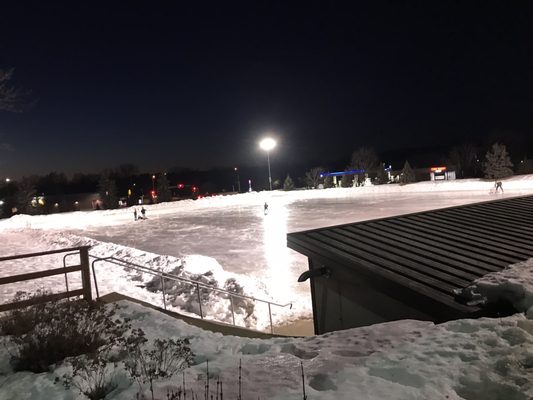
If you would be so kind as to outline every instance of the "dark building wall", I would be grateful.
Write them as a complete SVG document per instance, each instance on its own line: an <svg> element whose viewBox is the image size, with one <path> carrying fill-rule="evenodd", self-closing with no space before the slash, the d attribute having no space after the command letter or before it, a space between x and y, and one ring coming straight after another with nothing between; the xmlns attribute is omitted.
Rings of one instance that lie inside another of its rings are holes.
<svg viewBox="0 0 533 400"><path fill-rule="evenodd" d="M367 281L347 271L341 266L329 264L327 268L332 272L330 277L321 276L312 278L312 293L314 305L315 333L320 334L333 331L370 325L372 324L403 319L434 320L429 315L406 304L396 299L391 295L377 290ZM318 265L318 261L316 260L310 264Z"/></svg>

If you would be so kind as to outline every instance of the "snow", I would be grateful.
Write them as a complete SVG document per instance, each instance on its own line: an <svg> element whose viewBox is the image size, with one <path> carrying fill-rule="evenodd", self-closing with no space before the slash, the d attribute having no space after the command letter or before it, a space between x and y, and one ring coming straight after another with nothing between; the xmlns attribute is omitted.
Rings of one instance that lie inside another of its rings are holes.
<svg viewBox="0 0 533 400"><path fill-rule="evenodd" d="M422 321L398 321L304 338L246 339L207 332L160 313L129 302L121 302L122 314L132 319L132 324L145 330L149 337L190 337L193 350L197 356L195 365L186 371L187 384L202 394L206 359L212 373L223 380L225 398L236 398L239 359L243 365L243 399L302 399L299 362L303 362L308 399L531 399L533 395L533 259L475 281L469 290L479 302L501 298L512 302L520 313L510 317L494 319L460 320L438 325ZM532 193L533 176L518 176L503 181L505 194L490 194L493 182L469 180L451 182L423 182L407 186L391 185L357 188L245 194L147 206L148 221L133 221L132 209L36 216L18 216L0 222L0 256L87 244L92 245L91 254L100 257L112 255L166 271L177 271L185 276L202 275L202 279L215 279L219 286L234 278L247 294L279 302L292 301L294 307L275 311L275 324L311 316L308 286L297 286L295 278L307 268L306 259L285 247L286 232ZM11 373L8 348L0 345L0 399L75 399L84 397L54 384L54 378L68 368L68 363L49 373ZM96 267L101 293L117 291L161 306L161 293L146 290L150 277L102 263ZM35 270L35 259L21 262L2 262L0 276ZM207 310L212 318L227 320L227 299L207 298ZM119 373L120 387L108 399L133 399L138 389ZM239 315L239 324L267 328L267 315L257 307L248 321L244 312ZM45 278L27 289L48 288L63 290L64 278ZM185 293L176 294L176 310L194 313L194 307ZM54 255L39 260L40 269L57 267L63 257ZM5 302L22 286L0 287L0 301ZM171 380L158 382L156 388L159 398L166 398L166 389L177 384ZM267 200L271 214L263 216L262 205ZM72 288L80 284L79 279L68 279Z"/></svg>
<svg viewBox="0 0 533 400"><path fill-rule="evenodd" d="M533 321L520 314L502 319L459 320L438 325L429 322L408 320L392 322L305 338L275 338L264 340L224 336L206 331L133 303L123 301L121 315L131 318L134 327L141 327L149 337L188 337L196 357L194 365L186 371L186 384L198 394L203 394L203 383L208 359L212 383L218 376L224 382L224 398L237 398L238 365L241 359L243 367L243 399L301 399L300 361L304 368L308 399L489 399L529 399L533 394ZM81 398L52 382L65 371L64 367L49 373L35 374L22 372L0 376L0 399L66 399ZM138 388L135 384L127 385L119 371L120 387L107 398L122 400L135 398ZM155 391L159 399L166 398L167 389L177 386L180 379L158 381ZM3 365L2 374L8 373Z"/></svg>

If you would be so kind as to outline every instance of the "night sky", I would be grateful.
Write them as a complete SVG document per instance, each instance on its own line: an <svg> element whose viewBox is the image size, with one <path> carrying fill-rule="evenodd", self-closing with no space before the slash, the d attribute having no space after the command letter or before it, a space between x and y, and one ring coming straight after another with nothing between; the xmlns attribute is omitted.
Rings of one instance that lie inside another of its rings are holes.
<svg viewBox="0 0 533 400"><path fill-rule="evenodd" d="M372 146L382 155L438 148L446 152L452 145L468 142L483 144L500 139L514 151L514 157L533 156L533 4L526 1L327 2L220 2L132 1L7 2L0 9L0 68L16 68L12 84L28 92L24 113L0 112L0 176L17 176L52 172L96 172L125 163L135 163L141 171L162 171L172 167L206 168L263 165L266 157L256 144L265 132L274 132L280 144L272 153L273 165L348 163L351 152L361 145Z"/></svg>

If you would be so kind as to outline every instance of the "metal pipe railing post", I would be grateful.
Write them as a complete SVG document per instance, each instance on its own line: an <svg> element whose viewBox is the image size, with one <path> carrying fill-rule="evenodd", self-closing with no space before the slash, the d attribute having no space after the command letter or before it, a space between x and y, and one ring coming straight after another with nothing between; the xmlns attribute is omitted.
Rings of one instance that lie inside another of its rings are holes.
<svg viewBox="0 0 533 400"><path fill-rule="evenodd" d="M162 287L162 291L163 301L164 309L167 310L166 301L166 296L164 284L164 279L163 275L160 275L161 283Z"/></svg>
<svg viewBox="0 0 533 400"><path fill-rule="evenodd" d="M195 285L197 286L197 290L199 305L199 310L201 319L203 319L202 305L201 302L200 287L198 283Z"/></svg>
<svg viewBox="0 0 533 400"><path fill-rule="evenodd" d="M271 304L272 303L268 302L269 316L270 322L271 334L273 334L274 333L273 328L272 316L271 309Z"/></svg>
<svg viewBox="0 0 533 400"><path fill-rule="evenodd" d="M236 325L235 322L234 304L233 300L233 297L234 296L230 295L230 300L232 316L233 325L235 326Z"/></svg>
<svg viewBox="0 0 533 400"><path fill-rule="evenodd" d="M96 275L95 270L95 263L100 260L96 259L91 263L93 275L94 285L95 285L96 297L98 299L100 298L99 293L99 292Z"/></svg>
<svg viewBox="0 0 533 400"><path fill-rule="evenodd" d="M68 294L69 290L67 272L65 272L65 279L66 291ZM74 253L69 253L71 254L66 254L63 258L63 267L66 268L66 258L70 255Z"/></svg>

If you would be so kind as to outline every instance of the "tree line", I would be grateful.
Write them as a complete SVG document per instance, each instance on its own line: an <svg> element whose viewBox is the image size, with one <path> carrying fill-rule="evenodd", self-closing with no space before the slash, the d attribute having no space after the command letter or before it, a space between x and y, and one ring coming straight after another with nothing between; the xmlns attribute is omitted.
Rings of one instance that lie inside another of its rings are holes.
<svg viewBox="0 0 533 400"><path fill-rule="evenodd" d="M453 147L443 160L450 170L455 171L456 177L460 179L467 178L483 178L497 180L511 176L516 172L520 174L533 173L533 164L527 160L520 160L517 166L514 165L505 145L501 143L493 143L491 147L485 152L484 157L480 157L483 151L480 147L472 144L464 144ZM386 165L379 157L374 148L363 146L352 152L349 162L344 169L345 174L341 176L340 187L350 187L364 185L368 178L372 183L377 185L389 183L390 181ZM333 178L323 174L330 171L328 167L313 167L305 173L303 181L307 188L317 188L321 185L325 188L334 187ZM424 177L418 175L410 164L408 160L405 160L402 169L394 171L400 184L406 184L415 182L419 180L426 180L429 175L429 171L424 170ZM291 190L295 188L293 179L288 174L283 185L283 190Z"/></svg>

